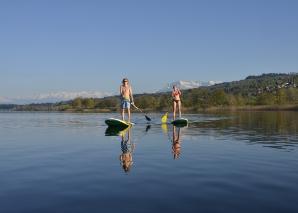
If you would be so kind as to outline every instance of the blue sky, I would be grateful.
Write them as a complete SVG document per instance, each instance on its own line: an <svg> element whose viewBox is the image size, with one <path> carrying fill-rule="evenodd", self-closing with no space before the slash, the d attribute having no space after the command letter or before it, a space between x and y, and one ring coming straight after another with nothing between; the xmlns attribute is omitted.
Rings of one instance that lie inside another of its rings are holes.
<svg viewBox="0 0 298 213"><path fill-rule="evenodd" d="M241 79L249 75L270 72L298 72L298 1L292 0L262 0L217 0L193 1L183 0L179 1L171 0L108 0L104 1L78 0L42 0L30 1L0 0L0 96L12 97L59 91L71 91L92 90L110 92L116 92L122 78L126 76L130 79L136 92L149 92L161 88L165 83L177 80L217 80L228 81Z"/></svg>

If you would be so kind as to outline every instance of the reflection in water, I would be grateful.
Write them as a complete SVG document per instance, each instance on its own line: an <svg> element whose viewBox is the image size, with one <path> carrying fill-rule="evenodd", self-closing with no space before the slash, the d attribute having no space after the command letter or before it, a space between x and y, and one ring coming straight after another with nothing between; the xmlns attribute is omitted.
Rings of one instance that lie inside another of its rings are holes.
<svg viewBox="0 0 298 213"><path fill-rule="evenodd" d="M181 139L180 135L181 131L181 128L177 127L176 128L173 124L173 134L172 147L173 155L174 159L175 159L179 158L181 151L180 139ZM178 129L177 131L175 130Z"/></svg>
<svg viewBox="0 0 298 213"><path fill-rule="evenodd" d="M125 173L129 173L131 169L133 164L133 153L135 148L135 144L132 139L132 128L128 127L129 128L114 128L108 127L105 132L106 137L107 136L120 136L121 144L121 150L122 152L119 157L120 163ZM172 125L172 136L171 138L170 133L168 130L168 126L167 124L163 124L162 123L161 128L164 134L168 136L168 139L171 143L172 152L174 160L179 158L181 153L181 145L182 129L183 128ZM142 138L148 133L151 128L151 125L147 125L142 135L137 136L134 140L138 140L138 138Z"/></svg>
<svg viewBox="0 0 298 213"><path fill-rule="evenodd" d="M132 142L131 135L132 128L130 127L124 128L108 127L105 132L105 135L108 136L120 136L121 142L121 148L122 154L120 154L119 159L120 159L120 163L123 169L126 173L129 172L133 163L133 158L132 156L134 148L134 143Z"/></svg>
<svg viewBox="0 0 298 213"><path fill-rule="evenodd" d="M147 132L151 129L151 125L147 125L145 132Z"/></svg>
<svg viewBox="0 0 298 213"><path fill-rule="evenodd" d="M168 133L168 125L165 123L164 122L161 126L163 133L167 135Z"/></svg>
<svg viewBox="0 0 298 213"><path fill-rule="evenodd" d="M218 136L226 138L232 137L237 140L247 142L250 144L263 144L265 147L291 150L290 146L291 147L296 146L298 141L297 139L298 133L298 116L297 112L241 112L230 114L230 119L224 119L212 121L206 121L193 123L191 126L191 134L196 135L198 134Z"/></svg>
<svg viewBox="0 0 298 213"><path fill-rule="evenodd" d="M119 158L123 169L126 173L129 172L133 163L133 156L132 156L134 149L134 144L131 139L131 129L133 128L128 128L128 131L122 132L121 137L121 147L122 153Z"/></svg>
<svg viewBox="0 0 298 213"><path fill-rule="evenodd" d="M298 143L297 136L298 131L297 126L298 120L297 113L291 112L237 112L239 113L226 114L223 119L205 119L200 122L192 122L184 133L185 140L198 140L198 136L211 136L221 140L234 140L246 143L250 145L255 144L262 144L263 147L278 149L284 149L288 151L294 150ZM183 128L170 125L168 130L168 124L152 124L152 125L134 127L137 133L132 142L132 128L124 129L107 128L106 133L107 136L120 136L122 153L119 158L123 169L126 173L131 170L133 162L133 154L135 145L133 141L136 142L144 139L145 134L150 136L149 132L152 131L156 133L161 130L167 137L171 144L171 151L173 155L173 159L180 159L182 148L181 144ZM200 119L200 114L192 120ZM142 131L138 130L141 127ZM218 118L218 116L213 117Z"/></svg>
<svg viewBox="0 0 298 213"><path fill-rule="evenodd" d="M101 209L116 213L121 205L121 212L157 212L167 210L172 213L179 212L239 212L243 213L260 212L298 212L297 196L298 192L298 112L235 112L230 114L216 115L212 114L187 115L190 122L189 127L180 129L169 124L151 123L151 127L147 127L147 123L139 123L130 129L106 129L104 119L111 114L88 114L14 113L0 114L0 167L1 181L0 204L2 212L33 212L38 209L42 212L80 212L86 212L86 207L91 213ZM135 173L127 179L122 175ZM143 119L143 115L139 114L137 118ZM72 121L83 121L79 124ZM109 138L103 135L114 135Z"/></svg>
<svg viewBox="0 0 298 213"><path fill-rule="evenodd" d="M119 157L121 166L122 166L123 170L127 173L129 172L133 164L133 152L135 148L135 144L132 139L132 127L122 128L118 127L108 127L105 132L105 136L120 136L121 144L121 150L122 152ZM151 125L147 125L145 129L144 134L138 137L134 137L134 141L142 138L148 133L151 128Z"/></svg>
<svg viewBox="0 0 298 213"><path fill-rule="evenodd" d="M124 127L126 128L120 127L108 127L105 132L105 136L119 136L126 132L129 128L130 127Z"/></svg>
<svg viewBox="0 0 298 213"><path fill-rule="evenodd" d="M172 127L172 139L170 136L168 131L168 127L167 124L162 124L161 126L163 133L167 135L168 136L168 140L172 143L172 149L173 157L174 159L178 159L181 153L181 143L182 131L180 127L176 127L174 124Z"/></svg>

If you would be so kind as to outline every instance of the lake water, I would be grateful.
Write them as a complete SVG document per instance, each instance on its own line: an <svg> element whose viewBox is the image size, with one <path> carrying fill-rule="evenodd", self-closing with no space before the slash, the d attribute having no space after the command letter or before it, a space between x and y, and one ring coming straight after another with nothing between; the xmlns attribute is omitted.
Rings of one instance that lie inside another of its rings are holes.
<svg viewBox="0 0 298 213"><path fill-rule="evenodd" d="M131 213L152 212L242 212L298 212L298 112L244 112L229 114L210 114L184 115L191 121L188 127L180 128L159 124L160 114L151 114L152 124L148 125L142 114L134 114L133 121L137 124L130 129L120 132L111 132L106 130L105 119L111 117L119 117L118 114L75 114L53 113L0 113L0 212L70 212L126 212Z"/></svg>

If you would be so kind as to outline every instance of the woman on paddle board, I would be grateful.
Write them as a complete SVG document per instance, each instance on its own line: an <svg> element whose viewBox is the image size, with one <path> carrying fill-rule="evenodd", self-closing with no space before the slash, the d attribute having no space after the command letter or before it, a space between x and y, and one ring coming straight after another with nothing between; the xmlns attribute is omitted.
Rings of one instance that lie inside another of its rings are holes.
<svg viewBox="0 0 298 213"><path fill-rule="evenodd" d="M122 120L124 120L125 116L125 109L127 110L128 116L128 122L130 122L131 118L130 108L131 104L134 104L133 98L132 89L127 78L124 78L122 81L122 85L120 87L121 106L121 112Z"/></svg>
<svg viewBox="0 0 298 213"><path fill-rule="evenodd" d="M178 87L175 85L174 84L172 92L173 104L173 117L174 121L176 117L176 111L178 107L179 117L181 117L181 98L180 98L182 94Z"/></svg>

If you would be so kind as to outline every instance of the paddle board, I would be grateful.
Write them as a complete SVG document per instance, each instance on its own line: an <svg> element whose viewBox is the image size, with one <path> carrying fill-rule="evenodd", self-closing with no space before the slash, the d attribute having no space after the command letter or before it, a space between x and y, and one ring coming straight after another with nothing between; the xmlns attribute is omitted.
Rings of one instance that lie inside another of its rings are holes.
<svg viewBox="0 0 298 213"><path fill-rule="evenodd" d="M178 118L174 120L170 123L176 126L186 126L188 123L188 119L184 118Z"/></svg>
<svg viewBox="0 0 298 213"><path fill-rule="evenodd" d="M129 127L133 125L133 123L131 123L118 119L114 118L110 118L106 120L105 119L105 123L110 127Z"/></svg>

